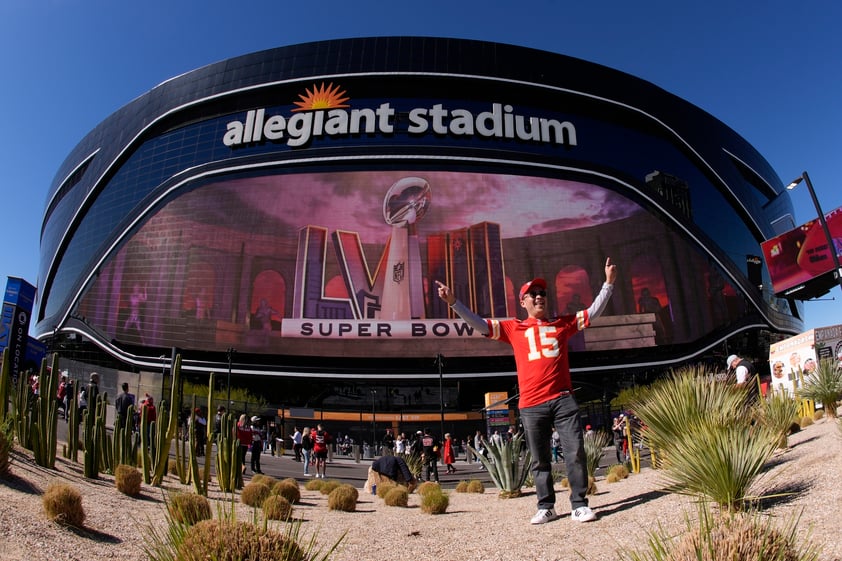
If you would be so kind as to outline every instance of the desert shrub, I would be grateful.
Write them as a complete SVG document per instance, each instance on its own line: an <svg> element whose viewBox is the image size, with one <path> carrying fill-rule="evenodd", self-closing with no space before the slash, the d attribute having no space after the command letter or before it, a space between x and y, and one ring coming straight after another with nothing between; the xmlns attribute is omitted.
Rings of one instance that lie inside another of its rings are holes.
<svg viewBox="0 0 842 561"><path fill-rule="evenodd" d="M340 484L328 494L328 506L329 510L337 510L345 512L355 512L358 495L358 491L352 486L348 484Z"/></svg>
<svg viewBox="0 0 842 561"><path fill-rule="evenodd" d="M615 473L608 473L605 479L607 483L615 483L620 481L622 479Z"/></svg>
<svg viewBox="0 0 842 561"><path fill-rule="evenodd" d="M594 495L598 493L598 488L595 482L595 478L591 476L588 476L588 484L586 492L586 495Z"/></svg>
<svg viewBox="0 0 842 561"><path fill-rule="evenodd" d="M288 480L277 481L272 487L271 490L272 495L279 495L283 497L292 504L296 504L300 502L301 497L301 493L297 483L292 483Z"/></svg>
<svg viewBox="0 0 842 561"><path fill-rule="evenodd" d="M428 482L424 482L418 487L417 492L419 495L423 496L431 492L441 492L441 488L439 484L434 482Z"/></svg>
<svg viewBox="0 0 842 561"><path fill-rule="evenodd" d="M167 469L168 473L172 475L178 475L178 465L175 459L170 459L168 460Z"/></svg>
<svg viewBox="0 0 842 561"><path fill-rule="evenodd" d="M300 485L298 481L293 477L287 477L280 481L284 482L289 483L296 486L296 487L300 487Z"/></svg>
<svg viewBox="0 0 842 561"><path fill-rule="evenodd" d="M814 421L818 421L824 418L825 413L824 409L819 409L815 411L813 415L813 419Z"/></svg>
<svg viewBox="0 0 842 561"><path fill-rule="evenodd" d="M241 500L243 504L254 507L260 508L267 497L271 495L271 488L264 483L260 482L250 482L241 490Z"/></svg>
<svg viewBox="0 0 842 561"><path fill-rule="evenodd" d="M449 497L439 488L435 490L430 490L423 494L421 500L421 510L426 513L431 514L444 514L449 504Z"/></svg>
<svg viewBox="0 0 842 561"><path fill-rule="evenodd" d="M678 370L669 377L652 385L640 402L633 405L636 414L646 425L647 438L653 447L659 450L664 476L670 484L669 490L713 501L728 510L738 510L746 505L749 489L763 472L766 463L779 444L779 434L762 423L755 423L756 411L746 407L745 392L736 390L732 384L723 383L709 377L704 366L691 366Z"/></svg>
<svg viewBox="0 0 842 561"><path fill-rule="evenodd" d="M266 485L271 488L276 483L276 479L274 477L264 474L256 474L251 477L250 483L262 483Z"/></svg>
<svg viewBox="0 0 842 561"><path fill-rule="evenodd" d="M142 479L142 475L139 470L131 466L124 464L119 464L115 469L115 484L118 490L122 493L129 496L135 497L140 494Z"/></svg>
<svg viewBox="0 0 842 561"><path fill-rule="evenodd" d="M278 494L267 497L262 507L265 517L270 520L287 520L291 516L293 509L292 504L282 495Z"/></svg>
<svg viewBox="0 0 842 561"><path fill-rule="evenodd" d="M305 553L294 540L279 532L252 524L243 522L212 520L205 520L194 525L187 531L177 549L177 559L185 561L204 561L211 559L218 561L260 560L261 561L302 561L306 558Z"/></svg>
<svg viewBox="0 0 842 561"><path fill-rule="evenodd" d="M390 486L389 490L383 497L384 503L388 506L407 507L409 495L407 488L402 486Z"/></svg>
<svg viewBox="0 0 842 561"><path fill-rule="evenodd" d="M608 474L614 474L620 479L624 479L628 477L630 472L627 466L623 464L616 464L611 466L610 466L608 470Z"/></svg>
<svg viewBox="0 0 842 561"><path fill-rule="evenodd" d="M319 479L310 479L305 485L305 489L312 491L320 490L325 480Z"/></svg>
<svg viewBox="0 0 842 561"><path fill-rule="evenodd" d="M383 498L393 489L398 486L394 483L382 482L377 485L376 493L379 498Z"/></svg>
<svg viewBox="0 0 842 561"><path fill-rule="evenodd" d="M842 369L838 368L836 361L830 357L819 360L816 370L809 376L805 377L804 383L799 390L799 397L813 400L822 403L828 416L835 419L839 400L842 395Z"/></svg>
<svg viewBox="0 0 842 561"><path fill-rule="evenodd" d="M53 521L62 525L81 528L85 519L85 514L82 503L82 497L80 493L76 488L64 483L53 483L47 489L42 498L42 502L44 510L48 518Z"/></svg>
<svg viewBox="0 0 842 561"><path fill-rule="evenodd" d="M608 434L602 431L599 431L584 435L584 446L586 458L587 475L593 476L599 467L599 464L604 455L604 449L608 444L611 438Z"/></svg>
<svg viewBox="0 0 842 561"><path fill-rule="evenodd" d="M455 492L460 493L467 493L468 491L468 481L464 480L462 480L457 484L455 488Z"/></svg>
<svg viewBox="0 0 842 561"><path fill-rule="evenodd" d="M813 418L809 416L805 416L800 419L800 428L805 428L814 424Z"/></svg>
<svg viewBox="0 0 842 561"><path fill-rule="evenodd" d="M4 478L8 477L10 469L10 456L12 448L12 440L7 432L0 426L0 478Z"/></svg>
<svg viewBox="0 0 842 561"><path fill-rule="evenodd" d="M209 520L212 516L210 503L206 497L193 493L175 493L169 497L167 504L168 513L172 520L181 524L192 525L203 520Z"/></svg>
<svg viewBox="0 0 842 561"><path fill-rule="evenodd" d="M341 485L341 481L330 479L324 480L323 478L319 491L324 495L330 495L331 492L339 486Z"/></svg>
<svg viewBox="0 0 842 561"><path fill-rule="evenodd" d="M676 535L653 534L648 541L651 551L635 553L627 556L621 552L621 559L630 559L634 561L717 561L722 560L745 561L763 560L768 561L815 561L819 556L814 546L796 536L797 519L792 519L780 529L774 526L774 519L757 513L742 513L719 515L712 515L701 508L697 527L686 516L687 530Z"/></svg>
<svg viewBox="0 0 842 561"><path fill-rule="evenodd" d="M767 426L778 435L778 448L787 448L787 435L792 432L792 428L794 421L798 416L798 404L796 400L785 391L775 391L765 399L761 400L757 415L758 422Z"/></svg>
<svg viewBox="0 0 842 561"><path fill-rule="evenodd" d="M472 493L477 493L481 494L485 492L484 486L481 480L475 479L468 482L467 492Z"/></svg>

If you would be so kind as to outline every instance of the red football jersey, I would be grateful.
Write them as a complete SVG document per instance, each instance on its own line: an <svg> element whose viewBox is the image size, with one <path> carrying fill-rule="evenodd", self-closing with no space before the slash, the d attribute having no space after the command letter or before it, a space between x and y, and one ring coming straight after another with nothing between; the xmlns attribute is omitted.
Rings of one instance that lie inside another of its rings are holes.
<svg viewBox="0 0 842 561"><path fill-rule="evenodd" d="M567 341L573 335L589 325L587 310L582 310L575 315L568 315L552 320L540 320L536 318L499 320L488 319L489 338L510 344L513 348L517 369L519 389L519 407L523 408L538 405L556 397L563 391L572 390L569 367Z"/></svg>

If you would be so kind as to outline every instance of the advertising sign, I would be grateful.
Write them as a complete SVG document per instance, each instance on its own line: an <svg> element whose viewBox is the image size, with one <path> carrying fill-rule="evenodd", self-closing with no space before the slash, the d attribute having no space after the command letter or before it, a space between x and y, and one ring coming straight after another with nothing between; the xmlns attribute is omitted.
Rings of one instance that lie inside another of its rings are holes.
<svg viewBox="0 0 842 561"><path fill-rule="evenodd" d="M13 381L16 381L26 362L26 356L29 326L36 288L20 278L8 277L0 318L0 350L7 348L9 349L10 370Z"/></svg>
<svg viewBox="0 0 842 561"><path fill-rule="evenodd" d="M807 288L809 282L834 270L833 256L830 252L825 233L819 220L814 219L790 231L762 243L761 248L768 267L774 291L777 296L788 296ZM842 251L842 206L825 215L837 255ZM804 299L816 294L803 294Z"/></svg>

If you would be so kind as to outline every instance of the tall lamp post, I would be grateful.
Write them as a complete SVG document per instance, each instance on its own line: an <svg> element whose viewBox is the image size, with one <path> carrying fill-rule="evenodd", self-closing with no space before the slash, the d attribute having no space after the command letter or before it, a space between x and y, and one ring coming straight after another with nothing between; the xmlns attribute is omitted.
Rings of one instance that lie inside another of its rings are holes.
<svg viewBox="0 0 842 561"><path fill-rule="evenodd" d="M377 439L376 434L376 395L377 393L376 389L371 389L370 391L372 399L372 443L371 447L372 453L373 458L376 454L376 443Z"/></svg>
<svg viewBox="0 0 842 561"><path fill-rule="evenodd" d="M823 212L821 208L814 189L808 174L805 170L801 175L786 186L786 190L791 190L798 186L803 181L805 182L817 212L819 220L825 235L827 244L833 260L834 268L834 277L842 290L842 271L837 253L837 250L835 245Z"/></svg>
<svg viewBox="0 0 842 561"><path fill-rule="evenodd" d="M440 353L436 355L436 364L438 369L439 381L440 414L440 436L442 443L444 439L444 409L443 386L443 355Z"/></svg>
<svg viewBox="0 0 842 561"><path fill-rule="evenodd" d="M236 351L232 346L227 349L228 370L227 383L227 394L226 407L230 413L231 405L230 397L231 393L231 377L233 356Z"/></svg>

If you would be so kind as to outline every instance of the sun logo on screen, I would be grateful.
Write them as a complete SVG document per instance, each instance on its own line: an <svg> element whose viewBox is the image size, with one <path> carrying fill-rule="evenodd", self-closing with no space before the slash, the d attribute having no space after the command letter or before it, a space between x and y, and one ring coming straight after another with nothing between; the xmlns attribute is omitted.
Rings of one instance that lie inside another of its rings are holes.
<svg viewBox="0 0 842 561"><path fill-rule="evenodd" d="M334 86L331 82L327 87L323 82L320 86L313 85L312 89L306 88L306 94L299 94L300 101L293 102L297 107L292 112L298 111L317 110L337 108L346 108L350 106L346 103L350 98L346 96L346 92L338 86Z"/></svg>

